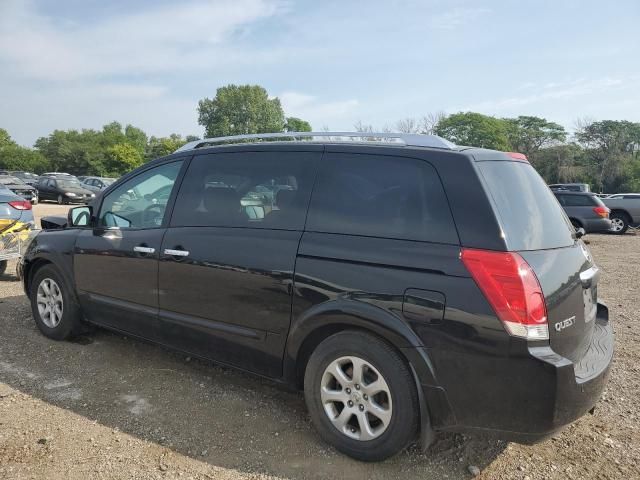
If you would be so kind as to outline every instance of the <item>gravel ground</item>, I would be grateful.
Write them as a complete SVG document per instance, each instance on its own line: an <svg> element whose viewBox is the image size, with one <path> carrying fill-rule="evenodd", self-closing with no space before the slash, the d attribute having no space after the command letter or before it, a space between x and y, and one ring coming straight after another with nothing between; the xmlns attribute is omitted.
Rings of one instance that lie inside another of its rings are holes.
<svg viewBox="0 0 640 480"><path fill-rule="evenodd" d="M425 454L414 448L380 464L364 464L346 458L324 444L314 432L300 394L283 390L268 381L172 353L159 348L100 330L73 342L52 342L38 333L19 283L11 274L0 278L0 479L122 479L190 478L197 479L335 478L360 479L417 478L424 479L463 478L503 479L582 478L640 478L640 406L639 347L640 236L589 235L591 250L603 272L599 293L609 305L617 337L616 354L609 386L593 415L587 415L550 440L534 446L524 446L473 436L444 434ZM36 215L61 213L65 208L48 204L36 206Z"/></svg>

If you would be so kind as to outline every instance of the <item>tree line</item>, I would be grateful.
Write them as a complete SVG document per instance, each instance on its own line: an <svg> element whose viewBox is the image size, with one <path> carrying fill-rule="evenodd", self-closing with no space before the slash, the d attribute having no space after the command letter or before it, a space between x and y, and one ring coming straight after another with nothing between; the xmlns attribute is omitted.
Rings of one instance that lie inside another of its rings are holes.
<svg viewBox="0 0 640 480"><path fill-rule="evenodd" d="M524 153L548 183L579 182L591 184L593 190L612 193L623 191L640 191L640 123L618 120L595 121L584 119L577 121L573 132L569 132L561 125L536 116L519 116L515 118L499 118L475 112L462 112L451 114L436 112L417 118L406 118L380 130L389 132L437 134L457 144ZM5 129L0 128L0 169L24 170L40 173L46 171L64 171L75 174L110 176L118 176L152 159L170 154L186 142L199 139L194 135L183 137L177 133L162 137L148 136L142 129L113 121L100 129L58 130L36 140L33 149L18 145ZM293 131L311 131L311 125L303 119L286 116L278 98L269 96L265 88L255 85L229 85L218 89L214 97L200 100L197 107L198 121L207 137ZM371 125L359 122L354 127L356 131L366 132L378 131Z"/></svg>
<svg viewBox="0 0 640 480"><path fill-rule="evenodd" d="M437 111L420 118L407 118L399 121L391 127L385 126L381 130L385 132L436 134L457 144L523 153L548 183L589 183L594 191L610 193L625 192L640 192L640 124L623 120L613 120L595 121L587 119L577 119L574 131L570 133L561 125L536 116L519 116L515 118L499 118L475 112L461 112L448 115ZM373 126L359 122L355 127L357 131L372 132L376 130Z"/></svg>

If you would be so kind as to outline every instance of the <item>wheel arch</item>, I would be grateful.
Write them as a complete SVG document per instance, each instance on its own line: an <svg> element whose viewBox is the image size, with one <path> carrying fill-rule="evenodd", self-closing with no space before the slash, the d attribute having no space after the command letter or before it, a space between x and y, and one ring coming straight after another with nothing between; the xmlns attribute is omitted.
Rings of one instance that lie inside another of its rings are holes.
<svg viewBox="0 0 640 480"><path fill-rule="evenodd" d="M632 218L628 211L627 211L623 208L617 207L613 207L615 208L611 208L610 216L611 216L617 213L617 214L621 214L625 216L627 220L627 223L631 223Z"/></svg>
<svg viewBox="0 0 640 480"><path fill-rule="evenodd" d="M415 383L419 405L420 442L423 448L427 448L434 439L433 423L441 423L438 419L451 418L452 412L447 401L443 403L430 394L425 396L424 385L433 385L433 390L441 390L436 384L436 379L432 364L427 351L420 340L407 323L392 314L372 305L360 306L361 310L372 312L371 306L378 315L367 315L363 312L357 316L353 311L337 310L337 305L326 305L322 304L322 308L316 308L301 317L291 329L287 343L287 349L283 368L285 380L298 389L303 388L305 370L312 353L322 341L334 334L343 331L355 331L373 335L393 347L409 370Z"/></svg>
<svg viewBox="0 0 640 480"><path fill-rule="evenodd" d="M408 358L402 353L402 349L413 347L423 347L422 341L404 320L388 311L370 303L342 298L315 305L295 319L288 334L283 369L285 380L299 388L309 357L315 348L325 339L335 333L345 330L357 330L373 334L390 344L399 351L409 364Z"/></svg>

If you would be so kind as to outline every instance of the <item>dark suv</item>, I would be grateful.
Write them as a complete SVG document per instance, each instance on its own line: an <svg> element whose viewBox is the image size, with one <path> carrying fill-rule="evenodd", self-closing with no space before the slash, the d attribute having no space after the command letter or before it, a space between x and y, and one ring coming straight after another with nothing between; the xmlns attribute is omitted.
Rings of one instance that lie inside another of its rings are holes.
<svg viewBox="0 0 640 480"><path fill-rule="evenodd" d="M71 209L66 227L41 232L30 245L21 264L24 287L30 298L36 324L47 337L60 340L81 332L85 321L303 388L310 415L321 437L345 453L361 460L380 460L394 454L420 437L426 447L437 431L481 430L526 443L543 439L593 408L605 385L614 347L607 308L596 300L599 271L548 187L522 155L455 146L438 137L375 134L372 142L359 135L321 133L250 136L196 141L167 157L146 164L110 186L91 206Z"/></svg>

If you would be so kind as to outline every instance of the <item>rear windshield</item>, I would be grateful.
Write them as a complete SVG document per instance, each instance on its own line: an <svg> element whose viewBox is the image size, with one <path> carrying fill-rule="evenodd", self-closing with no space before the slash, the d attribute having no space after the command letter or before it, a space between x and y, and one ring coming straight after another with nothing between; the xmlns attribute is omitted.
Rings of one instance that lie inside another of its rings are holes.
<svg viewBox="0 0 640 480"><path fill-rule="evenodd" d="M569 207L577 207L584 206L588 207L599 206L604 206L603 202L596 196L587 194L579 195L564 194L556 193L556 197L562 206Z"/></svg>
<svg viewBox="0 0 640 480"><path fill-rule="evenodd" d="M536 250L563 247L573 245L572 227L558 202L543 180L531 165L525 162L497 161L485 161L477 163L497 210L503 234L509 250Z"/></svg>

